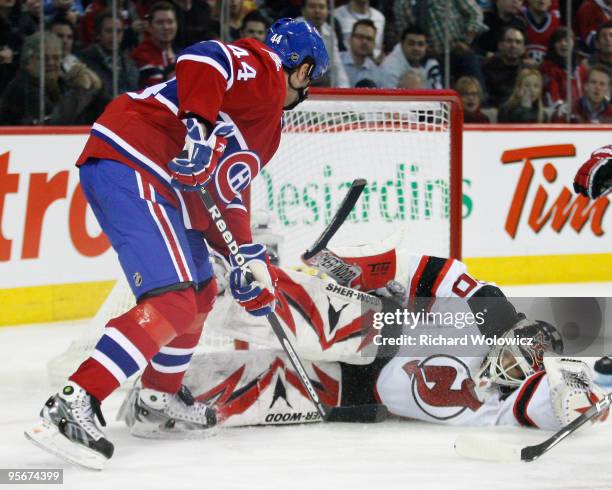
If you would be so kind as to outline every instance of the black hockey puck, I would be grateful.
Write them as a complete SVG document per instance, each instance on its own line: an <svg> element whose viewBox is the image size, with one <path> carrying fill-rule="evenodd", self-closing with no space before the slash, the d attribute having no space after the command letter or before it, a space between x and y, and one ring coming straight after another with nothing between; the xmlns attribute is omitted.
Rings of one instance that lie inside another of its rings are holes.
<svg viewBox="0 0 612 490"><path fill-rule="evenodd" d="M594 366L594 370L598 373L604 375L612 375L612 358L608 356L604 356L595 362Z"/></svg>

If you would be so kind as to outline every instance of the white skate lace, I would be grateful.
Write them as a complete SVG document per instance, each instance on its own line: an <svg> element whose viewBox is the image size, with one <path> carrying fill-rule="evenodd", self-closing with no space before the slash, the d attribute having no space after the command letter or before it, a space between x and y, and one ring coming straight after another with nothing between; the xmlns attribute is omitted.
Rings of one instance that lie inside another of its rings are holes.
<svg viewBox="0 0 612 490"><path fill-rule="evenodd" d="M74 401L68 403L70 404L71 411L77 422L88 434L96 440L104 436L104 434L95 423L94 416L98 418L102 426L106 426L106 423L101 413L99 403L84 391L76 396Z"/></svg>

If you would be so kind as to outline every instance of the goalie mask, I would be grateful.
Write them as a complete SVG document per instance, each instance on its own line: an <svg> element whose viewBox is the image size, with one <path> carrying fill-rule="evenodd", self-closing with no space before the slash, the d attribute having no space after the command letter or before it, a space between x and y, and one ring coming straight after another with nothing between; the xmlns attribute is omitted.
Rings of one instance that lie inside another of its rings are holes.
<svg viewBox="0 0 612 490"><path fill-rule="evenodd" d="M546 353L562 354L563 350L563 342L560 334L554 326L544 321L531 321L526 319L523 314L519 314L522 318L500 338L508 342L505 342L495 345L488 354L478 375L479 379L489 385L495 385L512 389L520 386L525 379L543 368L543 360Z"/></svg>

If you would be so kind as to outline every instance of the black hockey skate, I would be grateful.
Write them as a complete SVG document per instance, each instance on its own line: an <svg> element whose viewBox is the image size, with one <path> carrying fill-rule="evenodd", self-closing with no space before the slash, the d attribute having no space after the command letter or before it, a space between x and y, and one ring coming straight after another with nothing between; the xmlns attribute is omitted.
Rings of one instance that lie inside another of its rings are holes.
<svg viewBox="0 0 612 490"><path fill-rule="evenodd" d="M117 420L124 420L133 436L148 438L171 438L182 439L201 438L214 435L217 420L215 411L203 403L196 401L187 387L183 385L177 394L172 394L142 387L138 380L123 403L117 415Z"/></svg>
<svg viewBox="0 0 612 490"><path fill-rule="evenodd" d="M612 387L612 356L604 356L595 362L594 367L595 375L595 382L601 386Z"/></svg>
<svg viewBox="0 0 612 490"><path fill-rule="evenodd" d="M78 385L72 382L68 382L61 391L49 398L40 412L41 420L30 429L25 431L25 436L36 445L43 449L72 463L86 468L99 470L103 469L104 465L113 455L114 447L105 437L95 420L96 417L102 426L106 425L100 410L100 403Z"/></svg>

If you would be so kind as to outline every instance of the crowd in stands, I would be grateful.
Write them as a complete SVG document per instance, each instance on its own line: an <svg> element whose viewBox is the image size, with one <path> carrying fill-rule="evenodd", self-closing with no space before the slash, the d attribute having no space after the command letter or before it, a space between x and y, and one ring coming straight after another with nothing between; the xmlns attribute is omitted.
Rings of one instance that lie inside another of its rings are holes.
<svg viewBox="0 0 612 490"><path fill-rule="evenodd" d="M231 41L247 37L263 40L269 24L282 16L306 19L319 29L330 55L330 70L316 85L339 87L438 89L444 88L445 35L449 44L449 81L462 97L466 123L535 123L558 122L587 123L612 123L610 88L612 64L612 0L572 0L572 16L566 19L567 0L337 0L333 12L327 0L227 0L228 25L221 26L223 0L117 0L115 18L108 0L0 0L0 125L57 124L91 124L117 93L139 90L173 78L177 54L187 46L201 40L220 39L223 30ZM40 46L44 34L45 69L40 68ZM40 121L40 96L44 96L44 121ZM44 72L44 95L40 91L40 72ZM568 91L571 95L571 105L566 104ZM44 18L40 19L42 1Z"/></svg>

